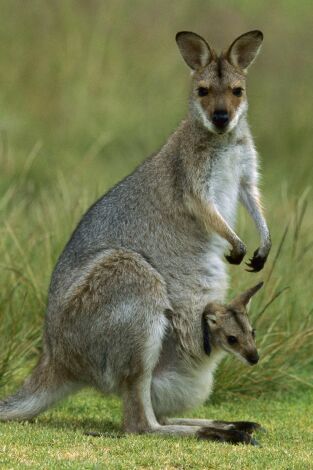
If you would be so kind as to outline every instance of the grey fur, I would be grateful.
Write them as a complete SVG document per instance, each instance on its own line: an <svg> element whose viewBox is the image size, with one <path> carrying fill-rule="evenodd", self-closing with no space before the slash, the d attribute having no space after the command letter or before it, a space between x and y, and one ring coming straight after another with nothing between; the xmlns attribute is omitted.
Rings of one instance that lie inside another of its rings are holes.
<svg viewBox="0 0 313 470"><path fill-rule="evenodd" d="M230 262L240 262L246 251L243 243L234 231L237 202L241 197L255 221L261 234L261 255L266 259L270 246L267 226L258 204L256 152L246 118L246 100L231 109L232 119L224 134L213 131L209 113L195 96L199 80L209 80L221 89L217 92L220 103L232 79L244 81L243 74L223 58L223 74L217 74L213 53L211 62L205 67L194 71L189 114L158 153L149 158L136 170L95 203L85 214L59 258L51 279L45 324L43 357L33 374L18 394L0 403L0 419L25 419L37 414L69 391L90 384L105 393L117 392L124 400L124 429L130 432L175 432L175 425L162 428L158 420L168 415L202 403L208 396L212 387L213 373L225 350L217 340L217 331L209 358L204 352L201 323L202 313L208 303L224 301L227 285L227 277L223 256L227 243L231 244ZM180 38L181 44L190 37L184 39L184 32ZM185 427L175 433L186 433ZM188 58L193 54L193 43Z"/></svg>

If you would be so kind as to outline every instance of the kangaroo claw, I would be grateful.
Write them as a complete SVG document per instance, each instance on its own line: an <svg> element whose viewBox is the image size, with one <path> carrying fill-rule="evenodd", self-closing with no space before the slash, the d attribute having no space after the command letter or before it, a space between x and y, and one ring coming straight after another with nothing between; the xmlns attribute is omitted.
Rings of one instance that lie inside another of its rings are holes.
<svg viewBox="0 0 313 470"><path fill-rule="evenodd" d="M247 421L235 421L233 422L228 422L234 426L234 429L236 429L240 431L243 431L249 434L251 434L254 432L266 432L265 430L259 423Z"/></svg>
<svg viewBox="0 0 313 470"><path fill-rule="evenodd" d="M262 270L266 261L267 257L262 257L262 256L258 254L258 250L257 249L254 253L252 258L250 258L248 263L245 263L245 265L252 269L246 269L247 272L258 272Z"/></svg>
<svg viewBox="0 0 313 470"><path fill-rule="evenodd" d="M245 250L244 244L242 248L239 252L235 252L233 249L229 254L230 255L225 255L226 260L231 264L238 265L241 263L246 253L246 248Z"/></svg>

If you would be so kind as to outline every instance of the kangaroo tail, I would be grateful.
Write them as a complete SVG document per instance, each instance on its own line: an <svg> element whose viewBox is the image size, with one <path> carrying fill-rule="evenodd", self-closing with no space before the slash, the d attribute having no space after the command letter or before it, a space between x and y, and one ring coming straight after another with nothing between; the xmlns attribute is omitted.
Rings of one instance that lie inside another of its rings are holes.
<svg viewBox="0 0 313 470"><path fill-rule="evenodd" d="M42 357L30 376L26 380L22 388L12 395L0 401L0 421L15 420L25 420L30 419L37 415L67 395L76 388L74 383L60 370L57 371L49 362L49 358Z"/></svg>

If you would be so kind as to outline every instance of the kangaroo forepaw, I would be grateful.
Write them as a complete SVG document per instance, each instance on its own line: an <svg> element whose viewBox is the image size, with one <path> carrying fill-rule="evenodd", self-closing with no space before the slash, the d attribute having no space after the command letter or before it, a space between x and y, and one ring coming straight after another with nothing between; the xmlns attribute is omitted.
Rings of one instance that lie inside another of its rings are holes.
<svg viewBox="0 0 313 470"><path fill-rule="evenodd" d="M232 249L229 255L225 255L226 260L231 264L239 265L242 261L246 253L246 248L244 244L242 243L241 242L239 249Z"/></svg>
<svg viewBox="0 0 313 470"><path fill-rule="evenodd" d="M246 271L251 272L258 272L262 270L267 259L267 256L262 256L258 254L259 252L258 248L254 253L253 256L246 265L252 269L246 269Z"/></svg>
<svg viewBox="0 0 313 470"><path fill-rule="evenodd" d="M241 263L244 256L245 255L241 256L233 255L232 252L228 255L225 255L226 260L231 264L238 265Z"/></svg>
<svg viewBox="0 0 313 470"><path fill-rule="evenodd" d="M197 433L197 437L202 440L207 440L221 442L227 442L233 444L242 444L258 446L258 442L247 432L242 431L235 429L224 430L218 429L214 429L207 427L202 427Z"/></svg>

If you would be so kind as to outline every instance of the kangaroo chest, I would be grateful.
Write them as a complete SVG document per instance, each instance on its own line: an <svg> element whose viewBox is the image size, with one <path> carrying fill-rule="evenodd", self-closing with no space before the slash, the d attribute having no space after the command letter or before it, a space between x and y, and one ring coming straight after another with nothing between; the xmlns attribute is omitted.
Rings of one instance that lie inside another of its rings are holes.
<svg viewBox="0 0 313 470"><path fill-rule="evenodd" d="M240 146L236 145L231 145L212 153L206 164L207 179L205 184L208 201L212 201L217 209L226 221L232 226L234 225L239 191L241 167L241 162L242 150Z"/></svg>
<svg viewBox="0 0 313 470"><path fill-rule="evenodd" d="M180 245L175 244L175 248L166 262L162 267L162 273L166 279L169 293L172 304L178 313L178 319L182 319L182 324L176 327L181 330L181 335L186 335L186 343L194 342L195 349L201 340L198 336L200 318L204 307L211 301L223 301L226 292L228 281L223 254L226 250L227 242L212 231L209 235L205 233L203 238L199 238L197 233L189 229L185 239L180 236ZM233 227L235 223L241 173L241 149L233 145L224 149L220 149L206 159L201 170L201 177L202 191L205 195L208 203L213 203L226 222Z"/></svg>

